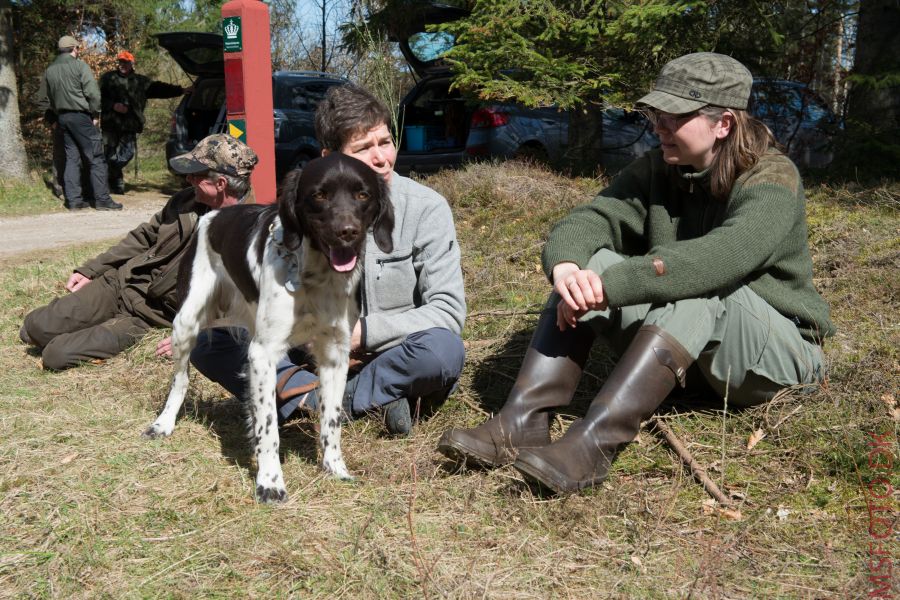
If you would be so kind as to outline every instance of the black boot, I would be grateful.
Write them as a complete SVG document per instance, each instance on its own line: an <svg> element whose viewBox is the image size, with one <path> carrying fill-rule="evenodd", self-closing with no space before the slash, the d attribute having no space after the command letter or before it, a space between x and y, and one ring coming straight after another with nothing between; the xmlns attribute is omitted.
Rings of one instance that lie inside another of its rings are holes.
<svg viewBox="0 0 900 600"><path fill-rule="evenodd" d="M546 409L568 405L571 401L579 381L594 339L592 330L585 324L574 329L569 328L561 332L556 325L556 312L555 307L543 311L514 385L504 405L498 414L480 426L468 429L452 429L444 432L437 449L448 457L458 461L470 461L483 466L494 467L512 463L518 449L543 446L550 443L548 412Z"/></svg>
<svg viewBox="0 0 900 600"><path fill-rule="evenodd" d="M598 484L606 478L610 465L620 450L636 437L642 420L653 413L678 383L683 387L685 382L685 373L694 360L678 341L662 329L653 325L641 327L589 408L584 418L573 423L562 438L550 445L521 451L513 466L527 477L540 483L558 493L574 492Z"/></svg>

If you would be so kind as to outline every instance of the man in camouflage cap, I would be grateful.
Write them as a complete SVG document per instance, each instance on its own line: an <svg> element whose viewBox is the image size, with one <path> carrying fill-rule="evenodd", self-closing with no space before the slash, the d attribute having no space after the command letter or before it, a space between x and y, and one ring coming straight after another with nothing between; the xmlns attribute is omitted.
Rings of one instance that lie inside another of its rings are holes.
<svg viewBox="0 0 900 600"><path fill-rule="evenodd" d="M150 221L133 230L115 246L76 269L65 284L69 293L28 314L20 331L21 341L41 348L44 369L66 370L83 362L112 357L135 343L152 327L170 327L178 308L176 290L179 265L194 235L199 217L208 211L248 201L251 196L249 177L258 160L252 149L225 133L206 137L192 151L169 160L172 169L186 176L191 186L176 193Z"/></svg>

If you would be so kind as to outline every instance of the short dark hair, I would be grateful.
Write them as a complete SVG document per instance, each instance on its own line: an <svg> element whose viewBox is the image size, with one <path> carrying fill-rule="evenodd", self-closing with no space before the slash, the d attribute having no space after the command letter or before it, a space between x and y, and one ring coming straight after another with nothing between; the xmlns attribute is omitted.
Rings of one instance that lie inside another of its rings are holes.
<svg viewBox="0 0 900 600"><path fill-rule="evenodd" d="M324 149L331 151L338 151L356 135L367 132L381 125L389 125L391 121L391 113L381 101L366 89L352 84L332 86L317 107L315 118L315 129L318 140Z"/></svg>

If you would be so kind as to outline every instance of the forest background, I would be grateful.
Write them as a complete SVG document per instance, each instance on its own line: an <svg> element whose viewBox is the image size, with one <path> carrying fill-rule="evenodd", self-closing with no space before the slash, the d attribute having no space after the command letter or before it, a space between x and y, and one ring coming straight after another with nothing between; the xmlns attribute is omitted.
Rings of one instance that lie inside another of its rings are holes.
<svg viewBox="0 0 900 600"><path fill-rule="evenodd" d="M470 97L485 100L515 100L528 105L556 105L562 109L587 108L601 103L627 106L643 93L663 63L689 51L714 51L729 54L746 64L755 75L803 81L824 98L845 123L844 136L835 142L839 158L828 172L839 177L896 177L900 159L900 35L900 10L893 0L791 0L746 2L742 0L617 1L613 0L443 0L471 11L469 17L439 27L456 35L458 44L446 57L455 71L455 84ZM116 51L126 48L136 54L139 73L177 79L178 70L157 47L153 35L165 31L218 31L221 2L213 0L0 0L0 174L19 177L48 158L46 136L27 135L23 145L20 132L40 132L42 125L33 101L40 74L54 56L56 39L65 34L76 35L88 44L83 56L98 74L113 66ZM388 31L415 17L426 3L412 0L270 0L273 69L327 70L365 85L386 86L389 101L396 103L413 82L411 74L388 39Z"/></svg>

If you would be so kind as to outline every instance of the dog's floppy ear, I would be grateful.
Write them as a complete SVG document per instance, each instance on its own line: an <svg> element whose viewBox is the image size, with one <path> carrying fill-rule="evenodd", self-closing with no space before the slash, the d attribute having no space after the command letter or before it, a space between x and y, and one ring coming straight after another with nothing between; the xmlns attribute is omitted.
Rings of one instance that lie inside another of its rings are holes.
<svg viewBox="0 0 900 600"><path fill-rule="evenodd" d="M389 253L393 251L392 233L395 224L393 206L390 197L390 191L386 182L379 175L378 179L379 189L379 211L373 227L375 241L379 249L385 253Z"/></svg>
<svg viewBox="0 0 900 600"><path fill-rule="evenodd" d="M286 248L292 251L298 249L302 240L300 218L297 212L299 180L302 172L300 168L289 172L283 179L278 196L278 212L284 233L283 242Z"/></svg>

